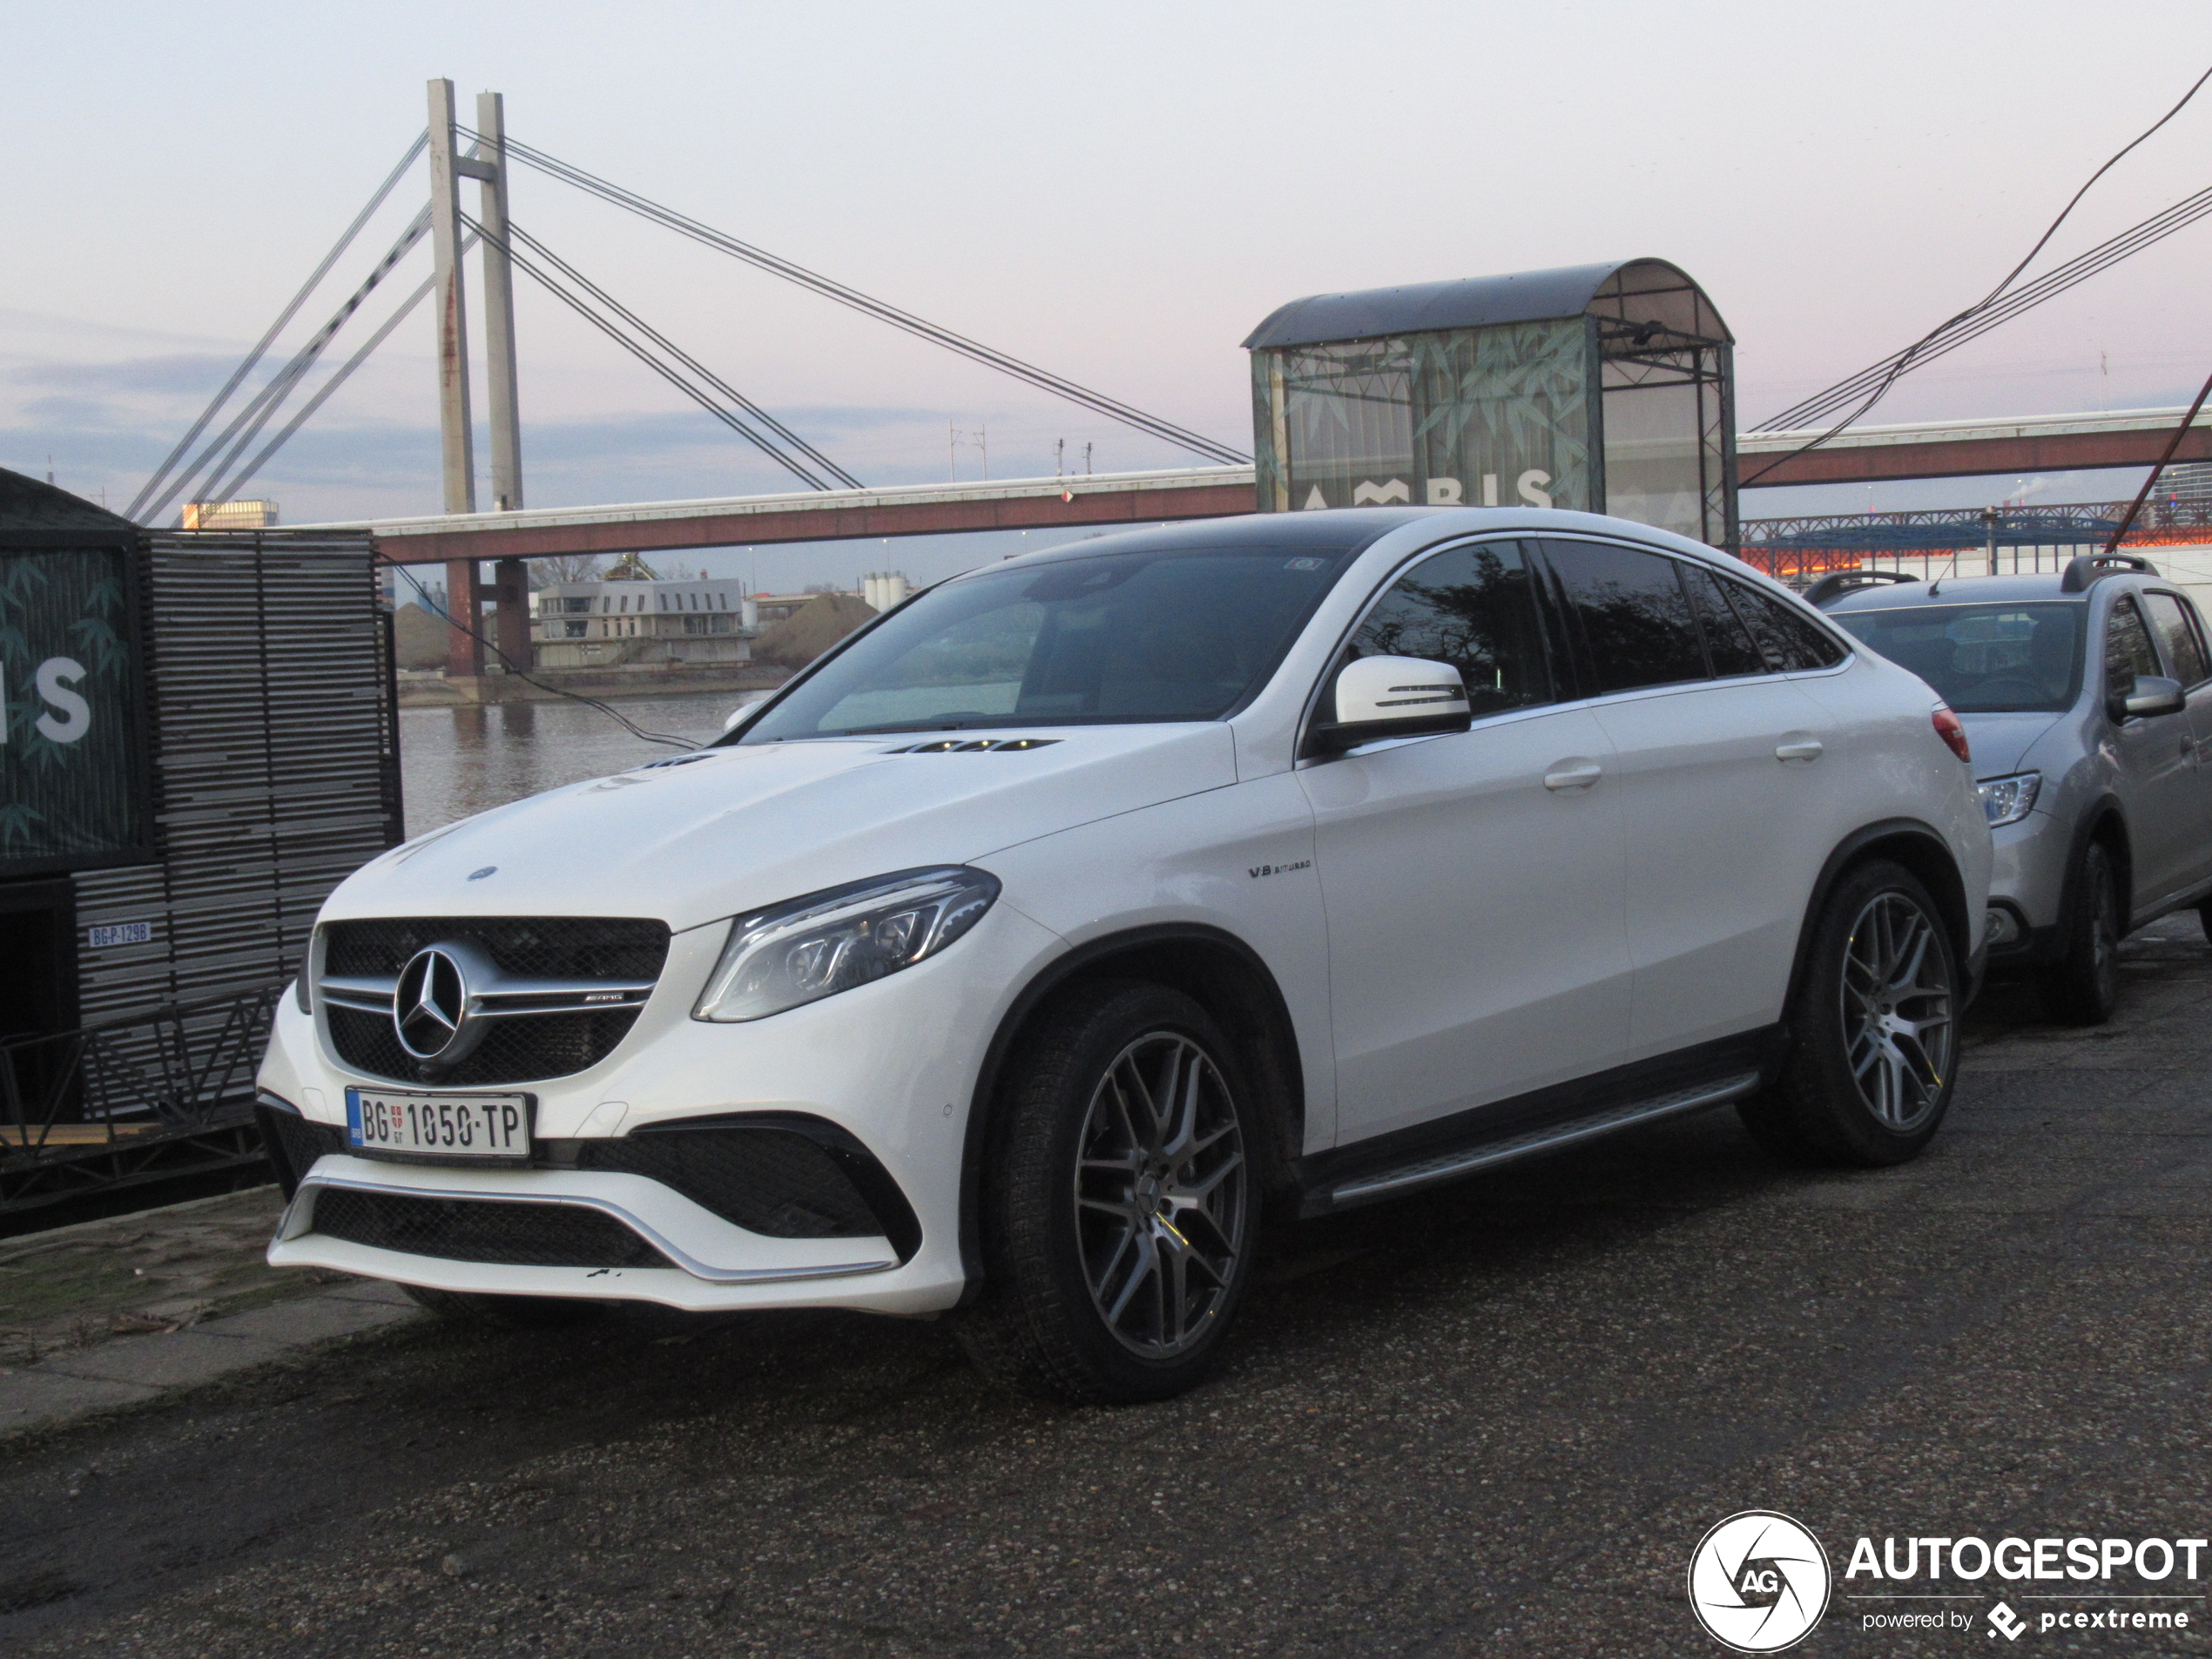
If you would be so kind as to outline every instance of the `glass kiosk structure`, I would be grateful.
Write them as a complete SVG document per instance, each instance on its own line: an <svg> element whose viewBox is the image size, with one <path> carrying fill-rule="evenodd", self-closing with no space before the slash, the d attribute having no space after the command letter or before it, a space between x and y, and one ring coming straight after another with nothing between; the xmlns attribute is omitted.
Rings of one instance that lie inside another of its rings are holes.
<svg viewBox="0 0 2212 1659"><path fill-rule="evenodd" d="M1737 539L1732 337L1710 300L1689 275L1664 260L1645 260L1310 297L1281 307L1245 341L1252 361L1258 503L1261 511L1380 504L1535 505L1608 513L1731 550Z"/></svg>

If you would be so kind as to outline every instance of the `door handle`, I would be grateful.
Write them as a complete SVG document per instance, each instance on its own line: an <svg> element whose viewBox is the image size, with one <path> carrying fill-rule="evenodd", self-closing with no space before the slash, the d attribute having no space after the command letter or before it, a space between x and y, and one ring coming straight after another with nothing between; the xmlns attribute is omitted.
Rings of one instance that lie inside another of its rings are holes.
<svg viewBox="0 0 2212 1659"><path fill-rule="evenodd" d="M1558 761L1544 774L1543 782L1547 789L1558 792L1584 790L1595 785L1602 775L1602 768L1595 760L1576 757Z"/></svg>
<svg viewBox="0 0 2212 1659"><path fill-rule="evenodd" d="M1810 763L1818 759L1824 752L1824 746L1817 738L1793 734L1777 745L1775 754L1777 761Z"/></svg>

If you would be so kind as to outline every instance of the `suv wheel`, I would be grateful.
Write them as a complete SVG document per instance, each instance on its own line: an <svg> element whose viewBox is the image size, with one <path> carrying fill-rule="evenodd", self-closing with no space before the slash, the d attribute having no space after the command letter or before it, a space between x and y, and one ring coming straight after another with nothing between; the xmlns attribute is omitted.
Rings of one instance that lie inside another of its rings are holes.
<svg viewBox="0 0 2212 1659"><path fill-rule="evenodd" d="M1916 876L1895 863L1876 860L1846 873L1819 912L1797 997L1789 1012L1792 1051L1776 1085L1738 1108L1746 1126L1763 1145L1795 1161L1868 1168L1899 1163L1915 1157L1935 1135L1954 1086L1959 977L1952 945L1934 902Z"/></svg>
<svg viewBox="0 0 2212 1659"><path fill-rule="evenodd" d="M510 1329L545 1329L568 1327L592 1321L608 1312L603 1304L595 1301L564 1298L458 1292L410 1285L401 1286L407 1295L419 1305L441 1317L467 1322L492 1325Z"/></svg>
<svg viewBox="0 0 2212 1659"><path fill-rule="evenodd" d="M2107 1022L2117 1007L2120 988L2118 954L2123 927L2118 873L2108 848L2100 841L2087 845L2074 873L2073 907L2066 923L2065 955L2044 972L2042 986L2046 1006L2052 1017L2070 1025L2092 1026Z"/></svg>
<svg viewBox="0 0 2212 1659"><path fill-rule="evenodd" d="M1152 985L1123 983L1086 988L1062 1003L1023 1045L1011 1066L982 1190L986 1293L957 1327L971 1356L993 1379L1021 1392L1099 1405L1164 1399L1192 1386L1210 1367L1251 1276L1257 1217L1250 1108L1228 1045L1205 1010L1183 994Z"/></svg>

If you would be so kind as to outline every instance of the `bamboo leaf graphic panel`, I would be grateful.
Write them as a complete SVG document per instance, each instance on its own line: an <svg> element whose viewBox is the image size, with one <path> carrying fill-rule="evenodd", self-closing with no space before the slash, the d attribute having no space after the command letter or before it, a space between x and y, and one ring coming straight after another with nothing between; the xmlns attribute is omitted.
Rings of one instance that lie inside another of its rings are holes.
<svg viewBox="0 0 2212 1659"><path fill-rule="evenodd" d="M0 877L92 868L144 860L147 833L138 743L142 726L142 683L131 623L131 550L120 548L0 549Z"/></svg>

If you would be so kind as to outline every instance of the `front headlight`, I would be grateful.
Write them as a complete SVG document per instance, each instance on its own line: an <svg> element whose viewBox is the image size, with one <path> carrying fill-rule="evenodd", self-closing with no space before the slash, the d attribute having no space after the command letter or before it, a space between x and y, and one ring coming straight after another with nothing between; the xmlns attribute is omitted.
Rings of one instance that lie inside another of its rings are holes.
<svg viewBox="0 0 2212 1659"><path fill-rule="evenodd" d="M941 867L899 872L819 893L735 919L720 959L692 1013L695 1019L727 1023L759 1019L873 981L937 954L973 927L999 894L1000 882L987 872L962 867Z"/></svg>
<svg viewBox="0 0 2212 1659"><path fill-rule="evenodd" d="M2031 772L1979 781L1978 790L1989 826L1993 828L2017 822L2031 813L2039 792L2041 779L2040 772Z"/></svg>

